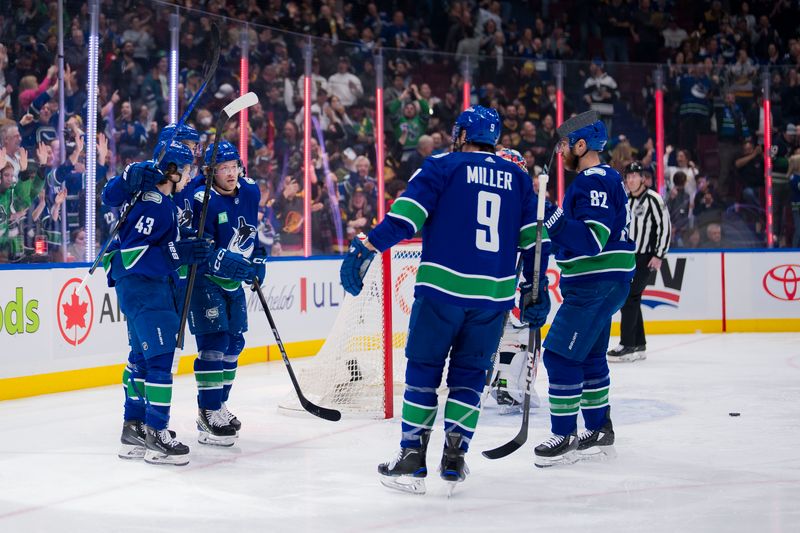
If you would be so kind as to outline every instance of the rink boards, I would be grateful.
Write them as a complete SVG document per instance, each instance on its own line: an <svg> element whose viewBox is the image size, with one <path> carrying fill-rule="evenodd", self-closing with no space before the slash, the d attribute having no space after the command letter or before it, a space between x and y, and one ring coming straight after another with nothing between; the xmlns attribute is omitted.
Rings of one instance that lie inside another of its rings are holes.
<svg viewBox="0 0 800 533"><path fill-rule="evenodd" d="M125 319L119 310L115 290L107 288L104 273L97 271L80 295L75 293L87 267L45 267L31 266L0 269L0 400L118 383L128 351ZM679 253L670 254L652 278L642 297L647 334L686 333L800 331L800 251L736 251ZM315 355L327 336L345 296L338 279L339 259L280 260L271 261L263 289L290 357ZM247 347L240 358L243 364L281 359L256 296L247 291L250 330L246 333ZM554 315L561 300L559 289L560 274L552 260L548 273ZM179 373L189 372L196 349L192 336L187 334L187 344L181 355ZM402 312L409 310L406 302L401 303Z"/></svg>

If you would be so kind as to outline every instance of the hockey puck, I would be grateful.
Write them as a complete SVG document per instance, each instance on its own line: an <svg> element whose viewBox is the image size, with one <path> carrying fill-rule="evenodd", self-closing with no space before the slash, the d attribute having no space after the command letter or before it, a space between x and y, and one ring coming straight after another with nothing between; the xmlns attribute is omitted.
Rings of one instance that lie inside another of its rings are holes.
<svg viewBox="0 0 800 533"><path fill-rule="evenodd" d="M729 416L734 417L739 417L740 415L740 413L738 412L731 412L730 411Z"/></svg>

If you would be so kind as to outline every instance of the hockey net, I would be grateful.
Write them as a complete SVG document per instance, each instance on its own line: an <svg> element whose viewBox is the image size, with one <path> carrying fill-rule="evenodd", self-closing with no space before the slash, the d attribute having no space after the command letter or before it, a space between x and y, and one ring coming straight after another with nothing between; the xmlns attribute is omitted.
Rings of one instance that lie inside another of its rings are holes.
<svg viewBox="0 0 800 533"><path fill-rule="evenodd" d="M405 372L405 359L404 354L415 281L421 254L421 241L407 241L392 247L389 251L376 256L365 277L363 291L356 297L347 294L329 335L319 352L298 373L298 380L305 396L314 403L340 410L343 415L353 417L388 418L393 416L394 383L402 384ZM304 412L293 392L279 403L279 410L285 414Z"/></svg>

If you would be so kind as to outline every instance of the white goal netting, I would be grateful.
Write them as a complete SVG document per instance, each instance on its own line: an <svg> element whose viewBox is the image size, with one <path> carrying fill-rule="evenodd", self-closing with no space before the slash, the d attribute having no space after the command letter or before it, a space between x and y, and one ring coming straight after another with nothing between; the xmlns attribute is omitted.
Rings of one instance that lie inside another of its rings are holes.
<svg viewBox="0 0 800 533"><path fill-rule="evenodd" d="M391 277L387 281L389 295L384 287L384 261L382 255L377 255L364 278L364 288L358 297L346 296L329 335L319 352L298 374L298 380L305 396L316 404L341 410L343 415L382 418L390 416L394 383L403 383L405 370L404 351L413 297L414 284L421 253L421 243L411 242L397 245L390 250ZM287 414L303 411L293 391L279 405L279 409ZM391 312L391 323L387 332L388 313ZM391 347L383 340L391 337Z"/></svg>

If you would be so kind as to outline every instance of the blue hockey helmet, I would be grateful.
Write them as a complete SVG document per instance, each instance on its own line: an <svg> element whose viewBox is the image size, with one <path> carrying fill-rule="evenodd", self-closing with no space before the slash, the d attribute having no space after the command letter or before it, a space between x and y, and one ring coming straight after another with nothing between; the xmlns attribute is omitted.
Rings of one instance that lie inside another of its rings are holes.
<svg viewBox="0 0 800 533"><path fill-rule="evenodd" d="M237 149L233 144L226 140L220 141L215 163L218 164L230 161L240 161L240 157ZM214 148L214 143L211 143L206 149L204 157L204 164L210 166Z"/></svg>
<svg viewBox="0 0 800 533"><path fill-rule="evenodd" d="M177 141L172 141L167 147L161 160L157 165L162 172L166 172L170 165L173 164L180 169L187 165L192 165L194 161L194 156L191 150L181 142ZM164 143L159 143L156 147L154 154L156 161Z"/></svg>
<svg viewBox="0 0 800 533"><path fill-rule="evenodd" d="M164 127L160 133L158 138L158 142L169 142L172 140L182 142L186 141L190 142L199 143L200 139L199 133L192 127L186 124L181 124L177 125L173 123Z"/></svg>
<svg viewBox="0 0 800 533"><path fill-rule="evenodd" d="M599 152L603 151L608 140L608 135L605 125L602 120L597 120L596 122L578 129L568 134L569 147L571 148L581 139L585 140L588 150L598 151Z"/></svg>
<svg viewBox="0 0 800 533"><path fill-rule="evenodd" d="M452 134L454 143L458 142L462 131L466 132L465 139L467 142L490 145L493 147L497 144L501 131L501 120L496 110L478 105L468 108L459 115L454 125Z"/></svg>

